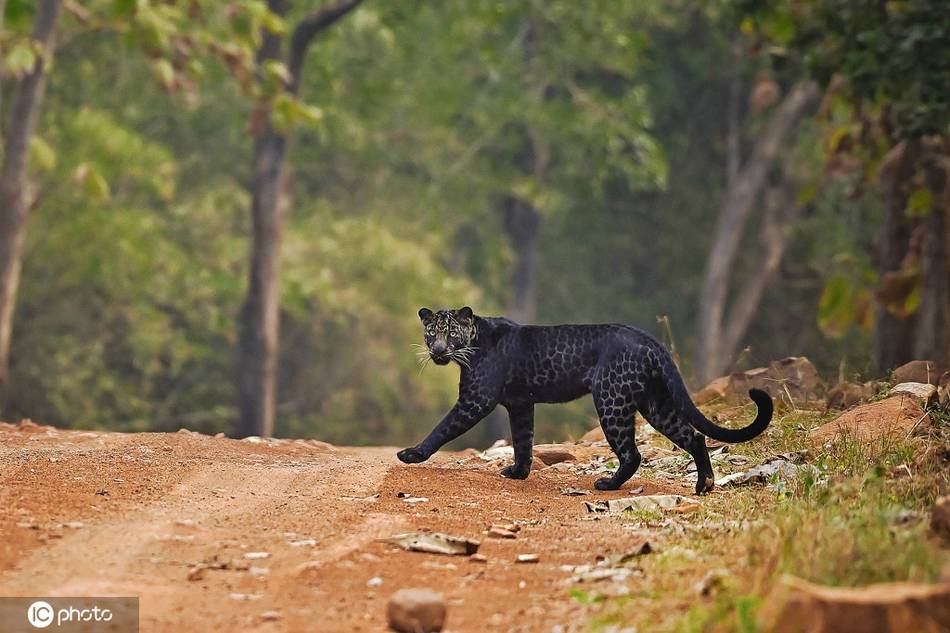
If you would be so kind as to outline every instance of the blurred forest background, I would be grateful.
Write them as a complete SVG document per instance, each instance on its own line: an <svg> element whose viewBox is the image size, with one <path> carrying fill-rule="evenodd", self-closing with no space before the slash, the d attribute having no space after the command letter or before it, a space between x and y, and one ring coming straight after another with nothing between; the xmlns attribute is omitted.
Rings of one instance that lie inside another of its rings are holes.
<svg viewBox="0 0 950 633"><path fill-rule="evenodd" d="M422 342L417 308L472 305L477 312L539 323L619 321L641 326L674 347L692 389L720 374L791 355L808 355L827 379L879 376L913 357L950 362L950 104L950 14L939 0L628 1L524 0L1 0L3 163L0 204L0 418L129 431L176 430L313 437L337 443L409 443L428 430L454 401L458 369L430 367L420 376L411 344ZM590 427L593 408L585 401L539 411L539 437L549 439ZM485 424L464 441L482 445L494 430Z"/></svg>

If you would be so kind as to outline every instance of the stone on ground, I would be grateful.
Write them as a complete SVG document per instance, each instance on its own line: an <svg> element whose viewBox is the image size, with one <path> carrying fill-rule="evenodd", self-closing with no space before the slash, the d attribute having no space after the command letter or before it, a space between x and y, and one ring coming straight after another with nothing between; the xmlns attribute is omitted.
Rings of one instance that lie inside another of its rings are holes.
<svg viewBox="0 0 950 633"><path fill-rule="evenodd" d="M937 402L937 387L928 383L908 382L895 385L889 392L889 396L905 395L914 398L923 407L928 407Z"/></svg>
<svg viewBox="0 0 950 633"><path fill-rule="evenodd" d="M868 399L875 394L872 383L864 383L844 382L837 385L828 391L826 395L826 409L831 410L842 410L847 409Z"/></svg>
<svg viewBox="0 0 950 633"><path fill-rule="evenodd" d="M548 466L562 462L575 460L575 455L561 444L542 444L534 446L533 453L534 457Z"/></svg>
<svg viewBox="0 0 950 633"><path fill-rule="evenodd" d="M607 440L600 425L596 426L579 438L580 441L594 442L603 441Z"/></svg>
<svg viewBox="0 0 950 633"><path fill-rule="evenodd" d="M703 405L716 400L721 400L726 398L730 380L730 376L723 376L713 380L702 389L692 395L693 402L697 405Z"/></svg>
<svg viewBox="0 0 950 633"><path fill-rule="evenodd" d="M715 379L705 387L692 396L694 401L698 406L719 399L732 403L748 403L748 391L752 388L764 390L776 400L798 406L807 402L816 400L821 389L821 382L817 371L813 364L805 357L788 357L770 363L768 367L761 367L735 373ZM792 398L792 404L787 401Z"/></svg>
<svg viewBox="0 0 950 633"><path fill-rule="evenodd" d="M846 631L850 633L936 633L947 631L950 626L950 584L885 583L859 587L829 587L812 584L798 578L784 577L768 597L760 612L761 630L771 633L837 633Z"/></svg>
<svg viewBox="0 0 950 633"><path fill-rule="evenodd" d="M391 598L387 607L387 618L390 628L403 633L431 633L441 631L445 622L446 612L446 605L442 595L426 588L410 588L397 591Z"/></svg>
<svg viewBox="0 0 950 633"><path fill-rule="evenodd" d="M933 361L927 360L913 360L901 366L894 370L893 375L895 383L913 382L937 385L938 374L936 365Z"/></svg>
<svg viewBox="0 0 950 633"><path fill-rule="evenodd" d="M899 439L907 436L913 431L920 432L930 427L930 419L914 400L903 395L896 395L880 401L868 403L847 411L834 420L811 431L812 442L820 445L846 437L862 443L878 444L885 438Z"/></svg>

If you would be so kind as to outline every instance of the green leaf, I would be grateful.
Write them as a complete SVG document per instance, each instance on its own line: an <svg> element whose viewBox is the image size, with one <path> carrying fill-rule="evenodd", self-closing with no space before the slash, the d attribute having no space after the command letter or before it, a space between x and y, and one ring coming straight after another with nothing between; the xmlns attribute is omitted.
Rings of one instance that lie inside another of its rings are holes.
<svg viewBox="0 0 950 633"><path fill-rule="evenodd" d="M4 56L3 63L3 68L5 75L17 78L21 78L32 71L36 63L37 59L35 48L30 40L21 40L15 44L9 52Z"/></svg>
<svg viewBox="0 0 950 633"><path fill-rule="evenodd" d="M56 151L44 140L40 136L33 135L30 140L30 159L36 167L44 171L48 171L54 168L56 164Z"/></svg>
<svg viewBox="0 0 950 633"><path fill-rule="evenodd" d="M274 60L270 60L264 63L263 68L264 74L266 78L276 83L279 83L285 86L289 86L293 80L292 76L286 65L282 62Z"/></svg>
<svg viewBox="0 0 950 633"><path fill-rule="evenodd" d="M160 85L167 91L172 91L175 86L176 77L173 65L166 59L159 59L152 63L152 69L155 76Z"/></svg>
<svg viewBox="0 0 950 633"><path fill-rule="evenodd" d="M866 288L857 284L851 279L842 275L837 275L829 278L819 300L818 313L818 319L819 327L825 335L834 338L841 338L849 328L856 326L865 331L869 330L872 324L871 298L870 291Z"/></svg>
<svg viewBox="0 0 950 633"><path fill-rule="evenodd" d="M910 217L918 217L927 215L930 211L932 204L933 196L929 189L925 187L920 187L913 192L907 201L906 214Z"/></svg>
<svg viewBox="0 0 950 633"><path fill-rule="evenodd" d="M73 171L73 179L77 184L82 185L84 194L89 196L98 201L107 201L111 196L111 190L105 178L95 166L87 162L83 162Z"/></svg>

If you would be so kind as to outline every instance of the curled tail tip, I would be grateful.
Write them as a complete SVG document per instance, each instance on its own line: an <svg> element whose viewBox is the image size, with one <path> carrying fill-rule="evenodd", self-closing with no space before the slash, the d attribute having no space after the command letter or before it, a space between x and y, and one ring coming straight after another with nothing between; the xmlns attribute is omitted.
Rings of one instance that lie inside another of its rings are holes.
<svg viewBox="0 0 950 633"><path fill-rule="evenodd" d="M749 396L757 406L759 410L759 414L771 419L774 407L772 398L768 393L759 389L753 388L748 391Z"/></svg>

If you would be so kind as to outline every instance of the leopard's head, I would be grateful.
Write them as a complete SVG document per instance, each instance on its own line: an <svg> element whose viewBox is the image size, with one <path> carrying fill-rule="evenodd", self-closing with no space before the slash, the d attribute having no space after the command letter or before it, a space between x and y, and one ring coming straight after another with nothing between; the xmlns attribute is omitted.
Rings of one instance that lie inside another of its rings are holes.
<svg viewBox="0 0 950 633"><path fill-rule="evenodd" d="M467 306L457 310L441 310L434 312L427 308L420 309L418 313L424 328L424 336L429 355L434 362L439 365L444 365L453 360L463 365L467 365L474 350L473 345L476 335L475 317L471 308Z"/></svg>

